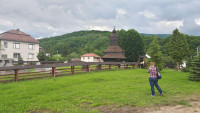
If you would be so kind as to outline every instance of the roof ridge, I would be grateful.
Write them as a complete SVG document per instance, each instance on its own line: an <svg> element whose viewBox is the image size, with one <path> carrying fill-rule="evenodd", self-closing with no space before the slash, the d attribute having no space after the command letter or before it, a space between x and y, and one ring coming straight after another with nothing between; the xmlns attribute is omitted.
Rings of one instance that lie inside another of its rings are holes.
<svg viewBox="0 0 200 113"><path fill-rule="evenodd" d="M31 36L32 35L25 34L21 34L8 32L4 32L7 33L14 34L27 36Z"/></svg>
<svg viewBox="0 0 200 113"><path fill-rule="evenodd" d="M94 54L96 53L87 53L81 56L84 56L88 55L89 57L89 55L99 57L101 56Z"/></svg>
<svg viewBox="0 0 200 113"><path fill-rule="evenodd" d="M30 35L18 30L10 30L5 32L4 33L16 34L19 35L32 36ZM16 31L14 33L11 31ZM18 33L15 33L16 32ZM2 34L3 34L3 33L2 33Z"/></svg>

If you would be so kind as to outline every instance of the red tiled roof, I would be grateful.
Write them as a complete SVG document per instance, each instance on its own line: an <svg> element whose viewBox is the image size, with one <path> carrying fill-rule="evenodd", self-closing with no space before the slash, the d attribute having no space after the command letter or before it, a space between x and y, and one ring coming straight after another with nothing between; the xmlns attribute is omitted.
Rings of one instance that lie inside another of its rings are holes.
<svg viewBox="0 0 200 113"><path fill-rule="evenodd" d="M124 55L119 53L120 54L107 54L102 57L104 58L116 58L125 59L125 56Z"/></svg>
<svg viewBox="0 0 200 113"><path fill-rule="evenodd" d="M81 56L84 57L101 57L93 53L88 53Z"/></svg>
<svg viewBox="0 0 200 113"><path fill-rule="evenodd" d="M16 30L12 30L5 32L1 34L0 35L0 40L6 40L13 41L26 42L37 43L41 43L29 35L23 32L22 32L18 29Z"/></svg>
<svg viewBox="0 0 200 113"><path fill-rule="evenodd" d="M100 60L102 63L104 61L101 57Z"/></svg>
<svg viewBox="0 0 200 113"><path fill-rule="evenodd" d="M110 46L103 52L122 52L123 50L123 52L125 51L118 46Z"/></svg>

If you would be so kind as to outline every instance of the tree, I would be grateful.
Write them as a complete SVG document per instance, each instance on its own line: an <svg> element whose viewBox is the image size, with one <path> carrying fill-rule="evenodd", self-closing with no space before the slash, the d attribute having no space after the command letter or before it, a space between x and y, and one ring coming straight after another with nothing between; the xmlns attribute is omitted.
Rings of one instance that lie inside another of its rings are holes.
<svg viewBox="0 0 200 113"><path fill-rule="evenodd" d="M52 56L47 60L54 61L65 61L67 59L60 54L56 54Z"/></svg>
<svg viewBox="0 0 200 113"><path fill-rule="evenodd" d="M168 56L170 56L169 53L169 45L170 37L167 37L167 38L163 40L162 44L161 49L162 54L164 54Z"/></svg>
<svg viewBox="0 0 200 113"><path fill-rule="evenodd" d="M196 81L200 81L200 55L195 56L194 58L190 63L191 71L190 69L191 75L189 75L189 80Z"/></svg>
<svg viewBox="0 0 200 113"><path fill-rule="evenodd" d="M169 47L168 45L169 51L169 53L172 58L176 63L177 65L177 69L179 69L179 64L181 64L183 59L188 55L189 51L189 46L186 40L186 39L185 35L179 32L178 29L175 29L173 32L172 36L170 38L169 45L168 43Z"/></svg>
<svg viewBox="0 0 200 113"><path fill-rule="evenodd" d="M39 61L44 61L48 60L48 57L44 54L46 53L42 51L38 53L37 57Z"/></svg>
<svg viewBox="0 0 200 113"><path fill-rule="evenodd" d="M143 41L144 45L144 51L147 52L149 48L152 41L156 38L158 37L153 35L151 36L142 36Z"/></svg>
<svg viewBox="0 0 200 113"><path fill-rule="evenodd" d="M195 56L196 54L196 48L199 46L200 42L200 38L196 36L192 36L186 35L186 38L189 45L189 53L191 56Z"/></svg>
<svg viewBox="0 0 200 113"><path fill-rule="evenodd" d="M24 61L21 55L19 55L18 58L18 64L22 65L23 63L24 65Z"/></svg>
<svg viewBox="0 0 200 113"><path fill-rule="evenodd" d="M129 29L126 33L125 30L120 30L119 33L119 44L122 49L125 50L126 61L131 62L135 62L137 61L139 56L142 55L144 55L144 46L141 35L135 30L134 29L130 29L130 31Z"/></svg>
<svg viewBox="0 0 200 113"><path fill-rule="evenodd" d="M158 68L160 72L163 68L163 60L162 55L159 44L158 45L158 40L159 39L155 38L150 45L149 49L148 50L147 54L150 55L151 59L151 61L155 62L155 66L158 67Z"/></svg>
<svg viewBox="0 0 200 113"><path fill-rule="evenodd" d="M72 52L72 53L68 55L67 60L71 60L71 58L80 58L80 55L75 52Z"/></svg>
<svg viewBox="0 0 200 113"><path fill-rule="evenodd" d="M119 41L118 42L120 47L123 48L124 48L124 46L126 42L126 36L127 32L123 29L121 29L121 30L117 32L117 34L119 37Z"/></svg>

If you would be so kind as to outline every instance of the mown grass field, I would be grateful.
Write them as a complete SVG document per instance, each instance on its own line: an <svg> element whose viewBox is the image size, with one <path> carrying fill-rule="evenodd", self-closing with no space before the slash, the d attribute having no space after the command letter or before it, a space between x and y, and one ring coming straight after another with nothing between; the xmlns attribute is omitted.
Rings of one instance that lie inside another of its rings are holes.
<svg viewBox="0 0 200 113"><path fill-rule="evenodd" d="M166 69L161 72L163 78L159 80L159 84L162 89L164 93L163 97L159 96L157 89L156 92L156 96L151 98L150 86L148 80L148 75L147 70L143 69L129 69L127 70L120 70L104 71L79 74L68 76L64 76L53 78L48 78L31 80L15 82L5 83L0 83L0 113L29 112L49 112L84 113L97 113L99 112L97 108L100 106L112 106L114 105L118 107L129 106L135 107L140 106L146 107L154 105L186 104L188 103L183 100L186 98L192 97L192 95L200 95L200 82L192 82L187 79L188 73L178 72L170 69Z"/></svg>

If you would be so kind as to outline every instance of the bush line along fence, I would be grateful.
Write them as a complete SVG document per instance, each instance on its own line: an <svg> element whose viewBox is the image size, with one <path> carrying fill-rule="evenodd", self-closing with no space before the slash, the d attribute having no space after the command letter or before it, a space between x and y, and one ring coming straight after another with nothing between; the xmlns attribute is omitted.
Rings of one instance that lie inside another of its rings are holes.
<svg viewBox="0 0 200 113"><path fill-rule="evenodd" d="M32 79L39 78L50 77L54 77L62 75L72 75L77 73L81 73L95 71L107 70L118 69L128 69L138 67L140 66L138 62L74 62L70 63L66 63L48 64L34 65L18 66L0 67L0 82L4 82L15 81Z"/></svg>

